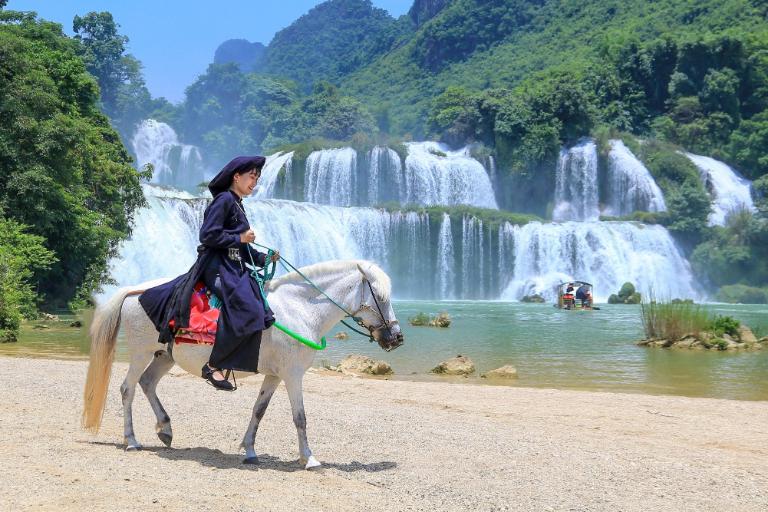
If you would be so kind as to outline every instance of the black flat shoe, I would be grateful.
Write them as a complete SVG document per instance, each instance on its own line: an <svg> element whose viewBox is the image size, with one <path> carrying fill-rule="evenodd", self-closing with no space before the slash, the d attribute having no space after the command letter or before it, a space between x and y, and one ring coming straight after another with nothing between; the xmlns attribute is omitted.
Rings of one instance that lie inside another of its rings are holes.
<svg viewBox="0 0 768 512"><path fill-rule="evenodd" d="M202 367L202 372L201 376L208 381L208 383L218 389L228 391L234 391L236 388L227 379L218 380L214 377L214 373L219 370L212 369L207 363Z"/></svg>

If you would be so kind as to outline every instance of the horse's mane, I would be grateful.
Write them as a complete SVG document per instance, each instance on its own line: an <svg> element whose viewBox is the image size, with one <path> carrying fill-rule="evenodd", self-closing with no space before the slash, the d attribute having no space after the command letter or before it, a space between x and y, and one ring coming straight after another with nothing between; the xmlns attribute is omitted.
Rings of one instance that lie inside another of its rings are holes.
<svg viewBox="0 0 768 512"><path fill-rule="evenodd" d="M360 272L357 268L358 264L365 271L377 296L382 300L389 301L391 296L391 282L390 278L379 266L372 262L365 260L333 260L315 264L300 268L301 272L309 278L313 280L326 274L348 271ZM283 285L293 283L302 283L306 281L296 272L291 272L287 274L271 281L268 288L271 293Z"/></svg>

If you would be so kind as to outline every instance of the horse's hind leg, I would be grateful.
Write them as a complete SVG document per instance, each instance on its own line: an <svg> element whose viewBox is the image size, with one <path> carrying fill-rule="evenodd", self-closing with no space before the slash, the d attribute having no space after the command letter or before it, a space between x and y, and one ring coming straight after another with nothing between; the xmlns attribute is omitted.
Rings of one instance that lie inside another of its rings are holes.
<svg viewBox="0 0 768 512"><path fill-rule="evenodd" d="M156 431L158 437L168 448L171 444L173 435L169 416L163 407L156 393L157 384L160 380L174 365L174 361L167 351L157 351L152 361L141 376L139 382L157 418Z"/></svg>
<svg viewBox="0 0 768 512"><path fill-rule="evenodd" d="M259 462L255 451L255 438L259 424L265 413L268 405L273 394L281 380L278 376L265 375L258 398L254 406L252 417L240 447L245 449L246 453L246 457L243 462L246 464L255 464Z"/></svg>
<svg viewBox="0 0 768 512"><path fill-rule="evenodd" d="M133 428L132 419L132 404L135 394L136 385L141 375L150 361L152 354L145 352L132 354L130 365L125 379L120 389L122 398L124 421L124 441L126 445L126 450L138 450L142 447L136 440Z"/></svg>

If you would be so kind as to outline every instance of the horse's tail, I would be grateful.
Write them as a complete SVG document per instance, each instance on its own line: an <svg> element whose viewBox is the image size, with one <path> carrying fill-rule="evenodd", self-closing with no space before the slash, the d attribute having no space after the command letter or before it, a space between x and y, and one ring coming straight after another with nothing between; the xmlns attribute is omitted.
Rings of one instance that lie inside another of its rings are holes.
<svg viewBox="0 0 768 512"><path fill-rule="evenodd" d="M97 308L90 329L91 342L89 366L84 391L84 407L82 415L82 427L87 430L96 433L100 427L105 406L107 393L115 351L117 337L120 325L122 305L126 297L142 293L145 288L125 287L117 291L108 301Z"/></svg>

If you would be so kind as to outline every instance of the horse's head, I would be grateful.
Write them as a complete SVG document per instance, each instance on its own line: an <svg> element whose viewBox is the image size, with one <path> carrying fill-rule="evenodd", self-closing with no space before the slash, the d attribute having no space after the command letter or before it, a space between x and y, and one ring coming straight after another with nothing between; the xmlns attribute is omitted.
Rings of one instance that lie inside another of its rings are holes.
<svg viewBox="0 0 768 512"><path fill-rule="evenodd" d="M388 276L378 267L372 264L362 266L358 263L357 267L363 277L360 288L360 302L359 309L354 313L358 323L369 331L374 340L379 344L381 348L388 352L404 344L404 338L398 321L395 316L391 303L391 283Z"/></svg>

